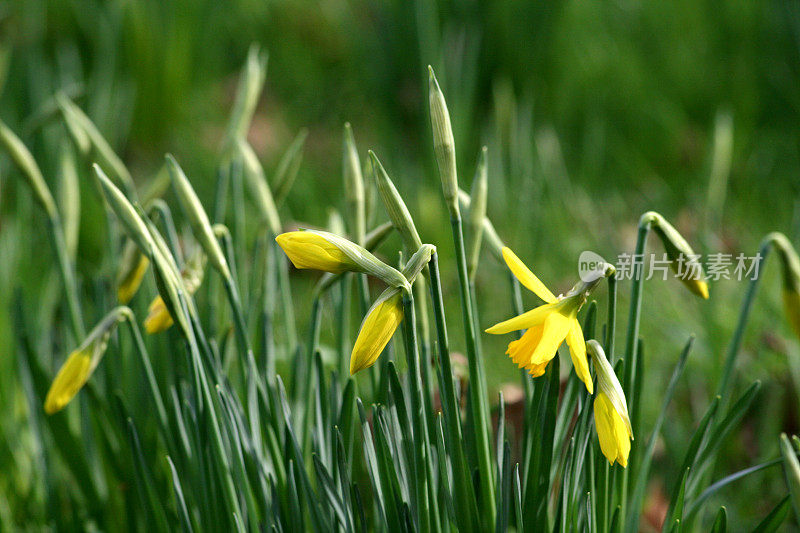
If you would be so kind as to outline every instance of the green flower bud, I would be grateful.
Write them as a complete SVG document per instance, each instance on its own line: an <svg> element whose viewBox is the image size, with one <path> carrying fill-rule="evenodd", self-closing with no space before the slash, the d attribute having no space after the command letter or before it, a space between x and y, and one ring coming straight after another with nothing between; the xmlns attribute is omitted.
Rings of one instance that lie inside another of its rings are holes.
<svg viewBox="0 0 800 533"><path fill-rule="evenodd" d="M372 162L373 172L379 193L387 213L395 228L400 234L408 250L416 250L421 247L422 243L409 211L405 203L374 152L368 151Z"/></svg>
<svg viewBox="0 0 800 533"><path fill-rule="evenodd" d="M172 155L166 155L166 162L176 194L183 207L195 237L207 255L212 265L225 279L229 279L231 274L221 247L215 236L209 219L199 199L185 174Z"/></svg>
<svg viewBox="0 0 800 533"><path fill-rule="evenodd" d="M445 201L452 219L460 216L457 196L458 192L455 146L450 118L445 99L434 74L433 70L429 65L429 103L435 155L437 160Z"/></svg>
<svg viewBox="0 0 800 533"><path fill-rule="evenodd" d="M483 223L486 217L488 189L487 164L487 149L484 145L481 152L470 196L471 200L468 221L467 263L469 279L474 281L478 265L483 234Z"/></svg>

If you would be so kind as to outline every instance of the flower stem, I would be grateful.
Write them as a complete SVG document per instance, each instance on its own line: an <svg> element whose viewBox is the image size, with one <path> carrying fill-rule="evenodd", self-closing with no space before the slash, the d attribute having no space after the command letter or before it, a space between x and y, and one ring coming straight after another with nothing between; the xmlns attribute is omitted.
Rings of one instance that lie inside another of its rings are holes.
<svg viewBox="0 0 800 533"><path fill-rule="evenodd" d="M457 214L451 218L457 265L463 322L465 333L467 354L470 376L470 401L475 430L475 441L478 460L482 515L486 524L494 524L496 512L495 493L489 436L489 426L488 403L483 363L476 347L476 337L467 269L461 216Z"/></svg>
<svg viewBox="0 0 800 533"><path fill-rule="evenodd" d="M403 297L404 314L403 319L407 358L409 367L411 396L411 414L414 442L415 459L417 512L419 521L418 526L420 531L425 532L430 531L430 502L428 496L428 485L432 472L428 472L427 455L430 449L425 416L423 410L423 391L417 342L416 321L412 292L406 292Z"/></svg>
<svg viewBox="0 0 800 533"><path fill-rule="evenodd" d="M434 252L429 263L430 279L434 318L437 335L440 387L440 399L448 433L454 481L456 521L461 531L472 531L477 521L477 511L470 472L464 453L461 419L453 381L445 316L438 265L438 255Z"/></svg>

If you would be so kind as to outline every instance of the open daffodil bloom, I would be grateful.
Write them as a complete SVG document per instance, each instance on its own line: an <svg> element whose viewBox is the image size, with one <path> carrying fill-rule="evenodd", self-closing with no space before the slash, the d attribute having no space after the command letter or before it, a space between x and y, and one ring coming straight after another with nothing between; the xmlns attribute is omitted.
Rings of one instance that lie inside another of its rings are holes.
<svg viewBox="0 0 800 533"><path fill-rule="evenodd" d="M586 347L581 327L577 319L577 313L585 302L587 295L600 280L610 273L598 273L597 277L588 282L582 282L577 285L565 296L556 297L524 264L507 246L502 249L503 257L509 268L520 283L545 301L544 305L493 326L485 331L491 334L503 334L523 329L527 330L519 340L512 341L508 346L507 353L518 366L527 370L535 377L544 374L547 365L555 355L559 346L566 340L575 370L589 392L593 393L593 385L586 357ZM613 267L609 266L612 274Z"/></svg>

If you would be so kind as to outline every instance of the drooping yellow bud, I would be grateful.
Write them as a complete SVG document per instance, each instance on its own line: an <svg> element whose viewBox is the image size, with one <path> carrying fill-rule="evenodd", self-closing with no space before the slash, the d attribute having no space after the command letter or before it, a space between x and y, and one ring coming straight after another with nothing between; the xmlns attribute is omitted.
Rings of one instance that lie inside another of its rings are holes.
<svg viewBox="0 0 800 533"><path fill-rule="evenodd" d="M149 334L154 334L167 330L173 325L174 321L172 316L161 295L159 294L153 299L148 308L148 314L144 322L145 331ZM204 269L206 258L205 254L201 250L197 250L189 259L186 263L181 273L181 280L182 284L189 296L193 295L197 290L201 284L204 277Z"/></svg>
<svg viewBox="0 0 800 533"><path fill-rule="evenodd" d="M614 371L606 357L604 351L598 342L590 339L587 343L587 350L591 355L597 375L598 391L594 405L595 424L602 452L612 466L615 461L626 468L633 435L624 392Z"/></svg>
<svg viewBox="0 0 800 533"><path fill-rule="evenodd" d="M372 365L378 358L403 319L402 289L390 287L381 294L368 312L362 324L351 354L350 371L351 375ZM412 285L437 248L429 244L423 244L409 260L405 266L402 274Z"/></svg>
<svg viewBox="0 0 800 533"><path fill-rule="evenodd" d="M789 322L796 335L800 338L800 259L796 251L791 243L786 236L778 232L772 232L764 240L772 243L775 247L781 262L783 278L783 298L784 308Z"/></svg>
<svg viewBox="0 0 800 533"><path fill-rule="evenodd" d="M57 373L45 398L44 409L47 414L51 415L63 409L74 397L86 383L101 360L106 350L109 338L115 326L131 312L127 307L118 307L111 312L91 331L82 344L71 353Z"/></svg>
<svg viewBox="0 0 800 533"><path fill-rule="evenodd" d="M399 325L403 320L402 297L402 290L393 288L387 290L378 299L368 312L362 324L351 354L350 371L351 375L374 364Z"/></svg>
<svg viewBox="0 0 800 533"><path fill-rule="evenodd" d="M708 299L709 295L708 287L702 267L698 260L698 256L677 229L668 222L663 216L656 212L651 211L642 215L640 219L640 227L649 224L660 239L670 262L670 266L677 275L682 283L693 293L704 299Z"/></svg>

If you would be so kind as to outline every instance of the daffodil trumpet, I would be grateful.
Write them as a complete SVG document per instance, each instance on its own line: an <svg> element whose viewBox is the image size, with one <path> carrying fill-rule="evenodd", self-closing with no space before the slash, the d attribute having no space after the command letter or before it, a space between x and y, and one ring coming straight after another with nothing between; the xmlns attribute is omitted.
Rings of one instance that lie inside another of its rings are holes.
<svg viewBox="0 0 800 533"><path fill-rule="evenodd" d="M586 343L588 352L591 356L597 379L598 391L595 398L594 407L595 426L603 455L613 465L615 461L626 468L633 435L632 429L625 396L619 381L602 348L598 342L592 339Z"/></svg>
<svg viewBox="0 0 800 533"><path fill-rule="evenodd" d="M607 263L600 269L587 274L565 295L555 296L507 246L502 249L503 258L511 271L521 284L545 301L544 305L488 328L486 332L492 334L503 334L526 329L521 338L510 343L506 352L520 368L525 368L534 378L543 375L547 366L557 352L558 348L566 339L575 371L589 392L593 393L593 385L586 357L586 346L577 314L591 292L602 280L614 274L615 270L613 266Z"/></svg>

